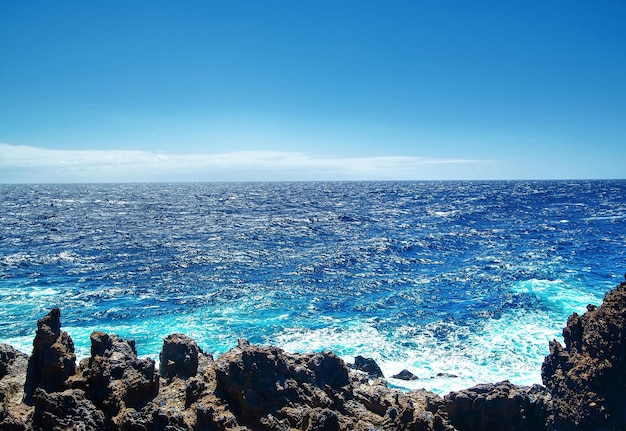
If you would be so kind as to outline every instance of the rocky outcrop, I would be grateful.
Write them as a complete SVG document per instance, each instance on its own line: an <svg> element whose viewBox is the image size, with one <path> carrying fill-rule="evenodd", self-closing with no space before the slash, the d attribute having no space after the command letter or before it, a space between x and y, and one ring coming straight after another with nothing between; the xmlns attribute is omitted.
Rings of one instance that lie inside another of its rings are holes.
<svg viewBox="0 0 626 431"><path fill-rule="evenodd" d="M177 377L185 379L196 376L198 369L199 361L199 357L201 350L193 339L183 334L172 334L165 338L160 356L160 376L166 378L172 378Z"/></svg>
<svg viewBox="0 0 626 431"><path fill-rule="evenodd" d="M532 431L545 429L550 401L550 396L545 388L539 385L535 385L531 387L521 387L514 385L507 381L493 384L481 384L465 390L450 393L444 397L447 411L451 422L457 429L465 431L483 430L520 431Z"/></svg>
<svg viewBox="0 0 626 431"><path fill-rule="evenodd" d="M109 335L102 332L94 332L91 336L91 357L86 361L82 363L78 374L72 381L73 386L84 390L87 397L110 419L116 424L120 424L120 415L124 414L127 409L141 409L156 397L159 389L159 379L154 360L149 358L143 359L138 358L134 341L121 339L116 335Z"/></svg>
<svg viewBox="0 0 626 431"><path fill-rule="evenodd" d="M355 357L354 364L349 364L350 368L366 373L369 377L374 379L379 378L384 378L384 374L375 360L371 358L367 358L359 355Z"/></svg>
<svg viewBox="0 0 626 431"><path fill-rule="evenodd" d="M603 303L600 307L588 306L587 312L580 316L575 313L570 316L563 332L565 347L555 340L550 343L550 354L546 358L542 367L542 380L552 395L553 405L548 423L548 428L561 431L578 430L609 430L626 429L626 369L623 364L626 359L626 282L622 282L617 288L606 294Z"/></svg>
<svg viewBox="0 0 626 431"><path fill-rule="evenodd" d="M76 372L76 358L72 339L66 332L61 331L60 310L56 308L37 322L37 329L33 344L33 350L28 362L28 370L24 390L24 401L31 405L36 388L40 388L49 392L60 391L64 389L66 380Z"/></svg>
<svg viewBox="0 0 626 431"><path fill-rule="evenodd" d="M626 282L607 295L601 307L589 307L584 316L572 315L564 331L565 347L554 341L542 368L543 386L521 387L505 382L479 385L441 397L425 390L403 391L389 387L383 378L373 379L378 366L365 358L358 359L361 370L356 372L332 352L290 354L277 347L252 345L245 340L215 360L200 349L192 339L175 333L164 340L159 371L152 359L138 357L134 342L101 332L91 334L91 356L75 366L72 339L60 330L60 312L56 309L39 321L31 358L8 346L0 345L0 430L57 431L69 429L116 431L287 430L319 431L342 430L478 431L495 429L509 431L552 430L626 430L626 372L621 365L626 358L624 339L626 320Z"/></svg>
<svg viewBox="0 0 626 431"><path fill-rule="evenodd" d="M408 370L407 369L403 369L403 370L396 374L391 377L393 378L407 381L418 380L418 377L416 376Z"/></svg>

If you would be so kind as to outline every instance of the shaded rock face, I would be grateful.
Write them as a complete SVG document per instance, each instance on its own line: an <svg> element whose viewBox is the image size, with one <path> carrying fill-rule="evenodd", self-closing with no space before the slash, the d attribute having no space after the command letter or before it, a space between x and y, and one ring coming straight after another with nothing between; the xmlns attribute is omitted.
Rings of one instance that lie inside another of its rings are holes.
<svg viewBox="0 0 626 431"><path fill-rule="evenodd" d="M109 335L102 332L94 332L91 336L91 356L85 365L81 364L82 379L76 379L76 386L83 387L89 398L94 401L95 405L105 411L108 416L116 416L123 408L140 408L156 397L159 389L159 380L154 360L137 358L134 340L123 340L116 335Z"/></svg>
<svg viewBox="0 0 626 431"><path fill-rule="evenodd" d="M76 358L72 339L66 332L61 331L60 310L56 308L37 322L37 329L33 344L33 351L28 362L28 370L24 390L25 403L32 403L35 390L41 388L49 392L60 391L64 389L66 380L76 372Z"/></svg>
<svg viewBox="0 0 626 431"><path fill-rule="evenodd" d="M246 341L240 341L239 346L218 358L215 363L217 390L231 405L244 422L258 426L269 427L260 423L259 419L269 414L275 416L283 416L279 411L284 407L294 404L299 404L314 408L338 408L349 390L350 380L347 367L343 361L331 353L304 355L288 355L277 347L262 347L251 345ZM293 420L298 423L302 418L298 417ZM290 426L287 420L284 426Z"/></svg>
<svg viewBox="0 0 626 431"><path fill-rule="evenodd" d="M0 402L15 402L14 398L22 393L24 384L28 361L27 355L6 344L0 344Z"/></svg>
<svg viewBox="0 0 626 431"><path fill-rule="evenodd" d="M75 429L77 424L80 424L80 429L86 431L97 431L105 429L105 418L103 412L95 408L92 402L86 399L84 391L78 390L67 390L62 392L50 393L38 388L34 395L35 407L32 419L32 424L34 429L38 429L52 431L63 431L71 429Z"/></svg>
<svg viewBox="0 0 626 431"><path fill-rule="evenodd" d="M396 389L389 389L383 379L370 384L366 375L350 372L347 365L331 352L304 354L289 354L276 347L263 347L251 345L245 341L240 341L239 346L218 358L215 362L216 390L215 394L228 404L237 423L253 430L368 430L372 429L389 430L451 430L444 415L430 404L419 397L414 397Z"/></svg>
<svg viewBox="0 0 626 431"><path fill-rule="evenodd" d="M28 361L28 356L9 345L0 344L0 430L13 431L21 431L26 429L26 417L30 412L26 406L20 404L23 398L23 389L25 381Z"/></svg>
<svg viewBox="0 0 626 431"><path fill-rule="evenodd" d="M178 377L184 379L195 376L198 370L200 350L195 341L191 338L182 334L172 334L165 338L160 356L160 373L161 377L168 378Z"/></svg>
<svg viewBox="0 0 626 431"><path fill-rule="evenodd" d="M451 422L459 431L490 430L515 431L531 431L545 429L548 412L550 396L544 387L537 385L530 387L520 387L506 381L494 384L483 384L464 390L450 393L444 397L447 411Z"/></svg>
<svg viewBox="0 0 626 431"><path fill-rule="evenodd" d="M626 368L624 364L626 357L626 282L622 282L617 288L606 294L603 304L599 307L588 306L588 311L581 316L575 313L571 315L563 332L565 347L556 341L550 342L550 354L545 358L542 368L542 379L545 386L550 390L553 400L553 408L548 424L549 429L564 431L575 430L626 429Z"/></svg>

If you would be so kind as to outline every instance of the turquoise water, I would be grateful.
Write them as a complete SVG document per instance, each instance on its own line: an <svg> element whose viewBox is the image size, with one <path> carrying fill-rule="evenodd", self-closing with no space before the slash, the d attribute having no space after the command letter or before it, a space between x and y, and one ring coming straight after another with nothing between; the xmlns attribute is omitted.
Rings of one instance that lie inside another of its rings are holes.
<svg viewBox="0 0 626 431"><path fill-rule="evenodd" d="M0 339L30 353L37 320L54 307L61 307L63 327L73 337L79 357L89 355L89 334L94 330L104 330L137 340L138 353L158 359L164 336L177 331L194 337L203 349L217 355L236 345L237 338L247 338L256 343L277 345L289 351L332 350L351 362L354 354L375 358L387 376L406 368L421 378L413 382L389 381L405 388L423 387L442 393L477 383L507 379L519 384L540 383L540 365L548 350L548 341L559 336L570 312L584 312L587 303L600 304L604 293L620 282L626 269L626 181L543 181L535 182L351 182L61 185L0 185ZM435 377L442 372L459 377Z"/></svg>

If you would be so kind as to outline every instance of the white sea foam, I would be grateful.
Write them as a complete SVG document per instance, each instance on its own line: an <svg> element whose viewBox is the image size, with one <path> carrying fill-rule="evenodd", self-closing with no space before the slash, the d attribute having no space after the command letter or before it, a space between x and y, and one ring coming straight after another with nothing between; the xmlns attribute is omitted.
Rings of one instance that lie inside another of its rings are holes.
<svg viewBox="0 0 626 431"><path fill-rule="evenodd" d="M512 286L511 290L515 293L532 295L556 308L561 309L566 317L573 312L583 313L587 304L593 304L598 305L602 299L592 292L586 292L583 286L582 286L574 280L569 280L565 281L561 279L552 280L538 279L530 279L518 283Z"/></svg>

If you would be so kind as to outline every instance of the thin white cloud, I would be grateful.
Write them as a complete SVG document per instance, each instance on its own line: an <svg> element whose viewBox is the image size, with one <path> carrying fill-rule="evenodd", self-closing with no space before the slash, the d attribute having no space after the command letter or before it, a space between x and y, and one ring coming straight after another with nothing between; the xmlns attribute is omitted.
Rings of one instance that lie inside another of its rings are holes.
<svg viewBox="0 0 626 431"><path fill-rule="evenodd" d="M481 160L400 156L358 157L326 157L297 152L263 151L240 151L221 153L167 153L125 150L65 150L0 144L0 183L65 182L195 181L304 180L358 180L381 179L469 179L476 177L482 167L496 164L489 160Z"/></svg>

